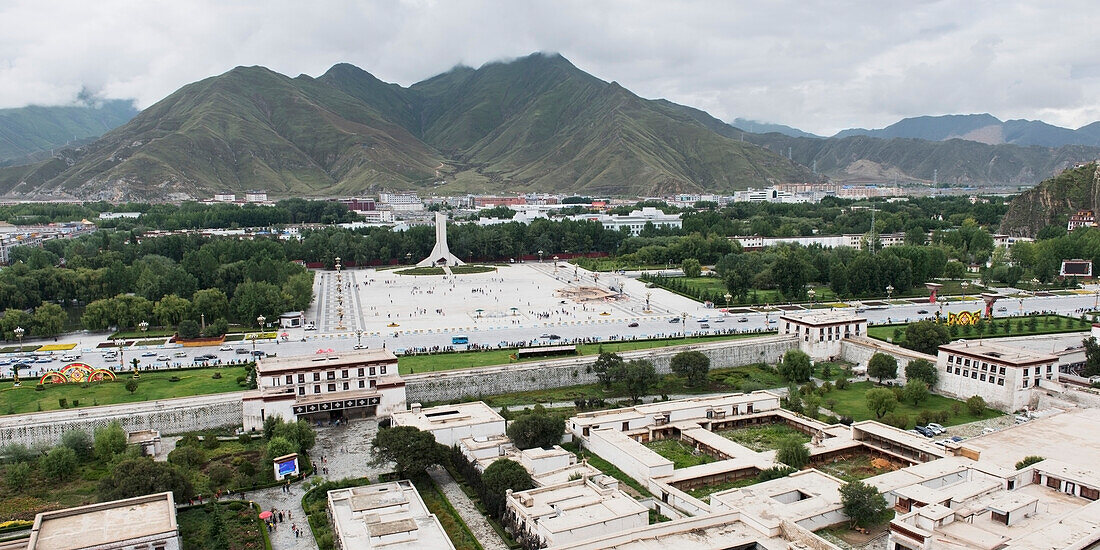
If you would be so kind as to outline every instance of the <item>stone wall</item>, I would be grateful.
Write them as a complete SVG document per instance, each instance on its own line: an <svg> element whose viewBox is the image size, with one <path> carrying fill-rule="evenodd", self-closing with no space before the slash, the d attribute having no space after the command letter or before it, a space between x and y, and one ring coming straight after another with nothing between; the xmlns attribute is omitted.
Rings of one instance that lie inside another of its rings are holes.
<svg viewBox="0 0 1100 550"><path fill-rule="evenodd" d="M497 367L409 375L405 377L408 402L432 403L509 393L597 383L597 377L587 368L595 361L595 355L575 358L541 361ZM651 361L659 374L669 374L671 357L683 351L699 351L710 357L712 369L740 366L762 362L776 363L788 349L797 349L797 338L791 336L773 336L625 352L620 354L625 360L642 359Z"/></svg>
<svg viewBox="0 0 1100 550"><path fill-rule="evenodd" d="M241 392L228 393L119 405L103 406L4 416L0 418L0 447L14 442L29 446L57 444L65 432L76 429L82 430L92 435L95 429L117 420L126 431L153 429L168 434L242 425Z"/></svg>

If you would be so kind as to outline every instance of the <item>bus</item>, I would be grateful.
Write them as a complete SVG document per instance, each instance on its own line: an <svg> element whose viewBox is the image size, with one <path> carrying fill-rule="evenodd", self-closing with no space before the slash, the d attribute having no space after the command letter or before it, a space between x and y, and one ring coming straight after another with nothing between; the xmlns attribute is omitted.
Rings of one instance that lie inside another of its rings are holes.
<svg viewBox="0 0 1100 550"><path fill-rule="evenodd" d="M453 345L468 344L469 340L467 336L463 335L457 335L452 337L451 341Z"/></svg>

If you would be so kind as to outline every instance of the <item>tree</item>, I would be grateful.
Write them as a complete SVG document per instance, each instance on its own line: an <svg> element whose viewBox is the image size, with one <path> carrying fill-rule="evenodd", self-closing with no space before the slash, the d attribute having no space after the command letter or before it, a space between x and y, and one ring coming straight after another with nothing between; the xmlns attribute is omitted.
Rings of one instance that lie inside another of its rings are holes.
<svg viewBox="0 0 1100 550"><path fill-rule="evenodd" d="M126 381L125 385L125 389L131 394L135 393L138 388L139 384L137 379L131 377Z"/></svg>
<svg viewBox="0 0 1100 550"><path fill-rule="evenodd" d="M191 301L193 319L197 318L201 315L205 315L206 319L214 319L227 317L229 313L229 303L225 293L221 289L209 288L196 291L192 297L192 303Z"/></svg>
<svg viewBox="0 0 1100 550"><path fill-rule="evenodd" d="M908 381L903 392L905 400L913 402L913 406L917 406L921 401L926 400L929 395L928 386L922 380L914 379Z"/></svg>
<svg viewBox="0 0 1100 550"><path fill-rule="evenodd" d="M592 369L600 383L606 389L610 389L611 385L621 373L621 369L624 363L623 359L618 354L606 352L601 352L593 364Z"/></svg>
<svg viewBox="0 0 1100 550"><path fill-rule="evenodd" d="M413 474L425 471L427 467L441 463L446 459L448 452L447 448L437 442L432 434L410 426L396 426L380 429L372 441L371 446L374 457L371 462L374 466L381 467L393 462L396 472L402 475Z"/></svg>
<svg viewBox="0 0 1100 550"><path fill-rule="evenodd" d="M507 433L519 449L529 449L539 447L548 447L560 443L565 432L565 422L563 418L557 415L549 414L542 410L538 410L519 417L508 426Z"/></svg>
<svg viewBox="0 0 1100 550"><path fill-rule="evenodd" d="M905 368L905 375L907 380L919 380L925 383L928 389L934 388L938 380L938 371L933 363L925 359L917 359L909 362Z"/></svg>
<svg viewBox="0 0 1100 550"><path fill-rule="evenodd" d="M710 366L710 359L704 354L698 351L681 352L672 357L670 363L670 367L672 371L686 378L687 385L692 387L705 384Z"/></svg>
<svg viewBox="0 0 1100 550"><path fill-rule="evenodd" d="M1082 372L1082 376L1089 377L1100 374L1100 345L1095 337L1090 337L1082 341L1085 350L1086 358L1084 367ZM1031 317L1030 322L1035 323L1035 317ZM1031 330L1034 331L1033 327Z"/></svg>
<svg viewBox="0 0 1100 550"><path fill-rule="evenodd" d="M908 324L905 329L904 347L923 353L931 355L937 354L939 346L948 343L950 339L949 331L945 326L933 320L927 319Z"/></svg>
<svg viewBox="0 0 1100 550"><path fill-rule="evenodd" d="M875 353L868 362L868 367L867 371L869 376L879 379L880 384L887 378L891 379L897 377L897 360L891 355L880 353Z"/></svg>
<svg viewBox="0 0 1100 550"><path fill-rule="evenodd" d="M169 453L167 458L168 462L177 466L184 470L196 470L207 462L206 452L197 447L185 446L183 447L178 447Z"/></svg>
<svg viewBox="0 0 1100 550"><path fill-rule="evenodd" d="M776 460L794 468L801 469L809 463L810 453L807 447L797 437L787 437L780 440L777 444Z"/></svg>
<svg viewBox="0 0 1100 550"><path fill-rule="evenodd" d="M95 455L102 461L110 461L115 455L120 454L125 451L127 443L127 434L118 421L113 421L106 426L94 429L94 443Z"/></svg>
<svg viewBox="0 0 1100 550"><path fill-rule="evenodd" d="M101 502L124 499L159 492L172 491L177 501L186 501L195 495L193 486L175 465L165 462L154 462L151 458L142 457L125 460L116 465L110 475L101 479L97 492Z"/></svg>
<svg viewBox="0 0 1100 550"><path fill-rule="evenodd" d="M986 404L985 399L978 395L974 395L967 399L966 404L967 407L972 416L980 416L985 412Z"/></svg>
<svg viewBox="0 0 1100 550"><path fill-rule="evenodd" d="M1015 470L1021 470L1029 466L1045 460L1045 458L1041 456L1034 455L1030 455L1021 460L1015 464Z"/></svg>
<svg viewBox="0 0 1100 550"><path fill-rule="evenodd" d="M792 349L785 352L782 360L777 367L778 373L783 376L789 381L794 382L805 382L809 380L812 374L812 364L810 356L801 350L796 349Z"/></svg>
<svg viewBox="0 0 1100 550"><path fill-rule="evenodd" d="M507 490L521 491L533 488L533 483L529 473L520 463L504 458L495 461L486 468L481 479L486 491L485 498L485 505L495 517L502 517L506 502L505 498Z"/></svg>
<svg viewBox="0 0 1100 550"><path fill-rule="evenodd" d="M272 437L282 437L291 443L295 450L290 452L305 453L314 446L316 439L316 434L313 429L306 420L301 419L294 422L284 422L279 416L277 421L272 431Z"/></svg>
<svg viewBox="0 0 1100 550"><path fill-rule="evenodd" d="M191 315L191 302L174 294L170 294L165 296L155 303L153 310L154 315L161 325L166 326L175 326Z"/></svg>
<svg viewBox="0 0 1100 550"><path fill-rule="evenodd" d="M195 321L190 319L186 319L179 322L177 329L179 337L185 339L191 339L199 337L200 333L200 325Z"/></svg>
<svg viewBox="0 0 1100 550"><path fill-rule="evenodd" d="M269 319L277 319L278 315L285 311L286 302L279 287L265 281L246 281L238 285L230 302L230 310L237 321L252 325L260 314Z"/></svg>
<svg viewBox="0 0 1100 550"><path fill-rule="evenodd" d="M218 318L208 323L205 330L202 334L202 336L212 338L222 336L228 332L228 321L224 318Z"/></svg>
<svg viewBox="0 0 1100 550"><path fill-rule="evenodd" d="M83 461L92 457L93 449L92 439L84 430L74 429L64 433L61 440L61 445L72 449L78 458Z"/></svg>
<svg viewBox="0 0 1100 550"><path fill-rule="evenodd" d="M632 360L624 363L622 380L627 393L635 404L639 402L640 398L648 394L651 388L657 384L658 378L654 367L650 361L644 360Z"/></svg>
<svg viewBox="0 0 1100 550"><path fill-rule="evenodd" d="M63 309L58 304L52 303L44 303L36 308L33 317L33 333L39 336L47 337L56 335L62 332L67 315Z"/></svg>
<svg viewBox="0 0 1100 550"><path fill-rule="evenodd" d="M296 446L290 441L283 437L275 436L268 441L267 448L267 456L269 460L291 454L296 452Z"/></svg>
<svg viewBox="0 0 1100 550"><path fill-rule="evenodd" d="M854 481L844 485L840 489L844 514L849 516L852 526L867 527L877 522L887 508L887 503L885 499L876 488L861 481Z"/></svg>
<svg viewBox="0 0 1100 550"><path fill-rule="evenodd" d="M696 258L686 258L681 263L681 267L685 277L699 277L701 274L701 264Z"/></svg>
<svg viewBox="0 0 1100 550"><path fill-rule="evenodd" d="M78 458L76 452L72 449L63 445L59 445L54 447L44 456L40 460L40 466L44 474L50 479L57 481L67 481L75 476L78 463Z"/></svg>
<svg viewBox="0 0 1100 550"><path fill-rule="evenodd" d="M888 413L896 409L898 402L894 392L884 388L874 388L866 392L865 397L869 409L876 414L876 418L880 419Z"/></svg>

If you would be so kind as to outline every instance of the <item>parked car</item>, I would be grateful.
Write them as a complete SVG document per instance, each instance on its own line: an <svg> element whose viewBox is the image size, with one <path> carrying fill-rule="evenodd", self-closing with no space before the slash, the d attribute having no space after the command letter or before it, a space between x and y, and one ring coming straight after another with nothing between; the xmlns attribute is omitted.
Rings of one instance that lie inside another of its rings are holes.
<svg viewBox="0 0 1100 550"><path fill-rule="evenodd" d="M303 330L310 331L316 330L316 326L314 322L310 321L311 322L307 322Z"/></svg>
<svg viewBox="0 0 1100 550"><path fill-rule="evenodd" d="M634 328L639 327L639 323L637 322L632 322L628 324L629 329L630 328Z"/></svg>
<svg viewBox="0 0 1100 550"><path fill-rule="evenodd" d="M680 322L680 318L678 317L674 317L667 321L671 324L681 323Z"/></svg>
<svg viewBox="0 0 1100 550"><path fill-rule="evenodd" d="M917 313L921 315L924 315L929 313L928 310L922 309L920 310L918 310Z"/></svg>
<svg viewBox="0 0 1100 550"><path fill-rule="evenodd" d="M548 339L550 338L550 334L549 333L545 333L541 335L538 337L541 339Z"/></svg>
<svg viewBox="0 0 1100 550"><path fill-rule="evenodd" d="M237 348L235 351L236 354L245 355L245 354L249 354L249 350L246 348Z"/></svg>
<svg viewBox="0 0 1100 550"><path fill-rule="evenodd" d="M924 426L915 426L914 428L917 432L925 437L932 438L935 434L933 431Z"/></svg>
<svg viewBox="0 0 1100 550"><path fill-rule="evenodd" d="M1029 417L1021 415L1016 415L1015 418L1015 423L1020 424L1028 422L1030 419Z"/></svg>
<svg viewBox="0 0 1100 550"><path fill-rule="evenodd" d="M710 327L711 326L707 323L702 323L700 326L700 328L705 329L709 329Z"/></svg>
<svg viewBox="0 0 1100 550"><path fill-rule="evenodd" d="M158 354L157 353L152 351L148 351L141 354L142 357L154 357Z"/></svg>
<svg viewBox="0 0 1100 550"><path fill-rule="evenodd" d="M263 357L265 356L265 352L261 350L255 350L251 352L253 356L258 357Z"/></svg>
<svg viewBox="0 0 1100 550"><path fill-rule="evenodd" d="M160 361L168 361L170 356L162 354L157 356L157 360Z"/></svg>
<svg viewBox="0 0 1100 550"><path fill-rule="evenodd" d="M956 442L960 442L964 440L965 440L965 438L960 436L954 436L950 438L951 441Z"/></svg>
<svg viewBox="0 0 1100 550"><path fill-rule="evenodd" d="M187 353L180 351L173 353L173 356L177 358L183 358L187 357Z"/></svg>
<svg viewBox="0 0 1100 550"><path fill-rule="evenodd" d="M725 322L725 318L724 317L720 317L715 319L711 322L719 323L723 323Z"/></svg>
<svg viewBox="0 0 1100 550"><path fill-rule="evenodd" d="M937 435L945 433L946 429L941 425L937 423L930 423L926 425L926 427L933 430Z"/></svg>
<svg viewBox="0 0 1100 550"><path fill-rule="evenodd" d="M79 355L70 354L66 354L62 356L61 360L64 362L69 362L74 361L79 358Z"/></svg>
<svg viewBox="0 0 1100 550"><path fill-rule="evenodd" d="M990 427L985 427L987 428L983 428L982 432L981 432L983 435L988 434L994 433L997 429Z"/></svg>
<svg viewBox="0 0 1100 550"><path fill-rule="evenodd" d="M549 339L552 340L558 340L562 338L560 335L554 334L550 334Z"/></svg>
<svg viewBox="0 0 1100 550"><path fill-rule="evenodd" d="M219 349L219 351L231 351L235 348L227 344L222 346Z"/></svg>
<svg viewBox="0 0 1100 550"><path fill-rule="evenodd" d="M748 322L750 320L746 317L740 317L737 322L742 323Z"/></svg>

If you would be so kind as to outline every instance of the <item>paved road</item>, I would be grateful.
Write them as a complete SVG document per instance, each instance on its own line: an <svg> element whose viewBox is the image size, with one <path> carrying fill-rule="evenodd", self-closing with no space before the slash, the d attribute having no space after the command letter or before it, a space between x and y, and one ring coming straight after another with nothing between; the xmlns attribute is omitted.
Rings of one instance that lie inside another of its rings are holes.
<svg viewBox="0 0 1100 550"><path fill-rule="evenodd" d="M438 467L432 467L428 472L432 478L469 528L484 550L507 550L507 546L496 531L492 527L484 516L477 510L476 506L446 470Z"/></svg>

